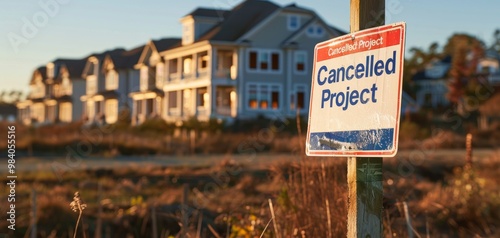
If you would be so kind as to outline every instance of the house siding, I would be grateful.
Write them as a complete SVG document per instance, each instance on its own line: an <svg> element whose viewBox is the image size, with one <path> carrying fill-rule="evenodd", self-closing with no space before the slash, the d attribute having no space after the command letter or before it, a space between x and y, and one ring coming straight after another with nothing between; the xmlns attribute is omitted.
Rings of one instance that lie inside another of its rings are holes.
<svg viewBox="0 0 500 238"><path fill-rule="evenodd" d="M84 112L83 111L83 104L81 100L80 99L81 96L85 95L86 81L83 79L79 79L77 80L72 80L72 88L73 86L72 93L72 121L77 121L81 120Z"/></svg>

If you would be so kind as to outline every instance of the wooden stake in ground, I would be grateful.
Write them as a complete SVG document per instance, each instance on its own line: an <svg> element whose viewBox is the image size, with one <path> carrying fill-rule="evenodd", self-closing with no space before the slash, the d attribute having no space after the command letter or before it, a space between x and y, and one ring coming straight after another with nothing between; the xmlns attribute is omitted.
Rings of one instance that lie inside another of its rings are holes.
<svg viewBox="0 0 500 238"><path fill-rule="evenodd" d="M466 162L465 164L466 168L472 168L472 134L470 133L468 133L466 137Z"/></svg>
<svg viewBox="0 0 500 238"><path fill-rule="evenodd" d="M351 237L374 238L383 236L382 225L382 212L383 208L382 203L383 194L382 185L382 158L362 158L350 157L347 164L348 168L348 230L347 237ZM385 24L385 0L372 0L368 1L356 0L351 0L350 11L350 21L351 33L365 29L383 25Z"/></svg>

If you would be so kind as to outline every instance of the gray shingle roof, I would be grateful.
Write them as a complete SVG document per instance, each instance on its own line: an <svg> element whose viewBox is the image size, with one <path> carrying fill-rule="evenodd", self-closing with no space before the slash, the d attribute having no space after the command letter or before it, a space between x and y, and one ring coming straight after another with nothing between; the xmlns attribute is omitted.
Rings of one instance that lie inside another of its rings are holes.
<svg viewBox="0 0 500 238"><path fill-rule="evenodd" d="M81 77L84 68L86 63L87 58L83 58L81 59L57 59L53 62L56 67L56 77L61 75L60 74L60 70L64 67L68 70L69 76L70 78Z"/></svg>
<svg viewBox="0 0 500 238"><path fill-rule="evenodd" d="M127 51L120 52L122 53L120 54L109 54L113 62L115 69L133 69L133 66L137 63L142 52L145 46L146 45L143 45Z"/></svg>
<svg viewBox="0 0 500 238"><path fill-rule="evenodd" d="M197 8L193 11L186 15L186 16L201 17L221 18L225 18L223 17L230 11L219 9L213 9L200 7L198 8Z"/></svg>
<svg viewBox="0 0 500 238"><path fill-rule="evenodd" d="M197 41L211 40L214 41L234 41L242 36L275 11L281 7L269 1L255 0L246 0L229 11L223 21L218 24L201 36Z"/></svg>
<svg viewBox="0 0 500 238"><path fill-rule="evenodd" d="M158 51L159 52L161 52L169 49L179 45L181 44L181 39L179 38L162 38L164 39L155 40L151 40Z"/></svg>

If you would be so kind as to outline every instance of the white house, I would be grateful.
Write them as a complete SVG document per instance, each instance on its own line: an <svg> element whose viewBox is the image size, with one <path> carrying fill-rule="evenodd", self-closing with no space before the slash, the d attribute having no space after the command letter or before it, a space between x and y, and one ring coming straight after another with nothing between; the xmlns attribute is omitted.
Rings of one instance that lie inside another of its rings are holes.
<svg viewBox="0 0 500 238"><path fill-rule="evenodd" d="M436 108L440 106L445 106L449 105L449 101L446 97L448 90L448 80L447 75L450 69L451 65L451 57L448 56L440 60L436 59L426 66L425 69L418 72L412 77L413 82L415 83L417 87L416 100L418 105Z"/></svg>
<svg viewBox="0 0 500 238"><path fill-rule="evenodd" d="M495 86L500 85L500 54L494 50L492 49L487 49L483 57L478 61L477 69L478 73L482 74L487 80L487 81L491 86Z"/></svg>
<svg viewBox="0 0 500 238"><path fill-rule="evenodd" d="M98 54L91 55L88 59L82 75L86 80L86 93L80 98L84 105L84 116L89 124L95 123L100 124L111 124L117 121L120 110L131 106L131 100L127 95L138 86L139 71L134 69L133 66L138 59L142 51L144 46L141 46L128 51L121 49L117 49Z"/></svg>
<svg viewBox="0 0 500 238"><path fill-rule="evenodd" d="M81 119L82 105L79 99L84 92L85 82L81 76L82 71L85 63L85 59L58 59L49 63L45 66L37 68L33 73L30 83L30 92L27 99L17 104L18 110L18 118L25 124L29 124L33 123L38 124L44 123L67 122L77 121Z"/></svg>
<svg viewBox="0 0 500 238"><path fill-rule="evenodd" d="M298 109L301 113L308 113L309 97L314 45L320 42L345 33L326 24L314 11L293 5L282 7L268 1L253 0L245 1L229 10L199 8L181 18L182 29L182 41L180 45L159 53L164 60L165 76L163 85L164 95L162 117L170 121L184 120L193 116L203 121L209 118L246 118L272 114L295 115Z"/></svg>
<svg viewBox="0 0 500 238"><path fill-rule="evenodd" d="M164 60L160 57L159 53L169 49L180 44L180 39L176 38L164 38L166 39L154 40L150 40L145 46L137 63L134 68L140 71L139 83L139 88L133 89L129 96L133 99L132 108L132 125L142 124L147 119L154 117L160 117L163 112L164 95L163 88L164 82L166 78L166 72Z"/></svg>

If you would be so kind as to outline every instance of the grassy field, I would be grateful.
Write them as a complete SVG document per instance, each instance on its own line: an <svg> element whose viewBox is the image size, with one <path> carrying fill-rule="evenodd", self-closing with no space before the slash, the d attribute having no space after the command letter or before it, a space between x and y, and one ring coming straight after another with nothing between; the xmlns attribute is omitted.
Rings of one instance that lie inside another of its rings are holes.
<svg viewBox="0 0 500 238"><path fill-rule="evenodd" d="M99 232L104 237L151 237L154 233L159 237L182 237L182 226L189 237L248 237L275 237L275 226L281 237L343 237L346 232L347 201L346 162L344 158L335 159L323 158L303 158L301 154L257 154L249 153L237 155L178 157L179 162L185 157L187 162L171 164L160 162L173 159L168 157L136 157L127 159L103 158L112 166L51 166L55 160L64 165L65 160L25 159L30 164L51 164L49 166L19 171L16 189L16 229L14 233L5 229L8 225L5 219L0 220L0 234L7 233L17 237L25 237L30 231L31 212L35 209L38 237L72 237L78 215L69 208L75 192L79 191L83 202L87 204L77 231L77 237L92 237ZM418 237L498 237L500 233L500 187L497 182L500 171L500 152L493 149L475 151L472 169L464 169L464 150L448 150L402 150L396 158L384 159L384 232L386 237L407 237L408 233L403 206L408 205L412 228ZM7 191L5 178L0 193L0 212L5 214L7 205ZM271 204L275 215L274 224L271 220Z"/></svg>

